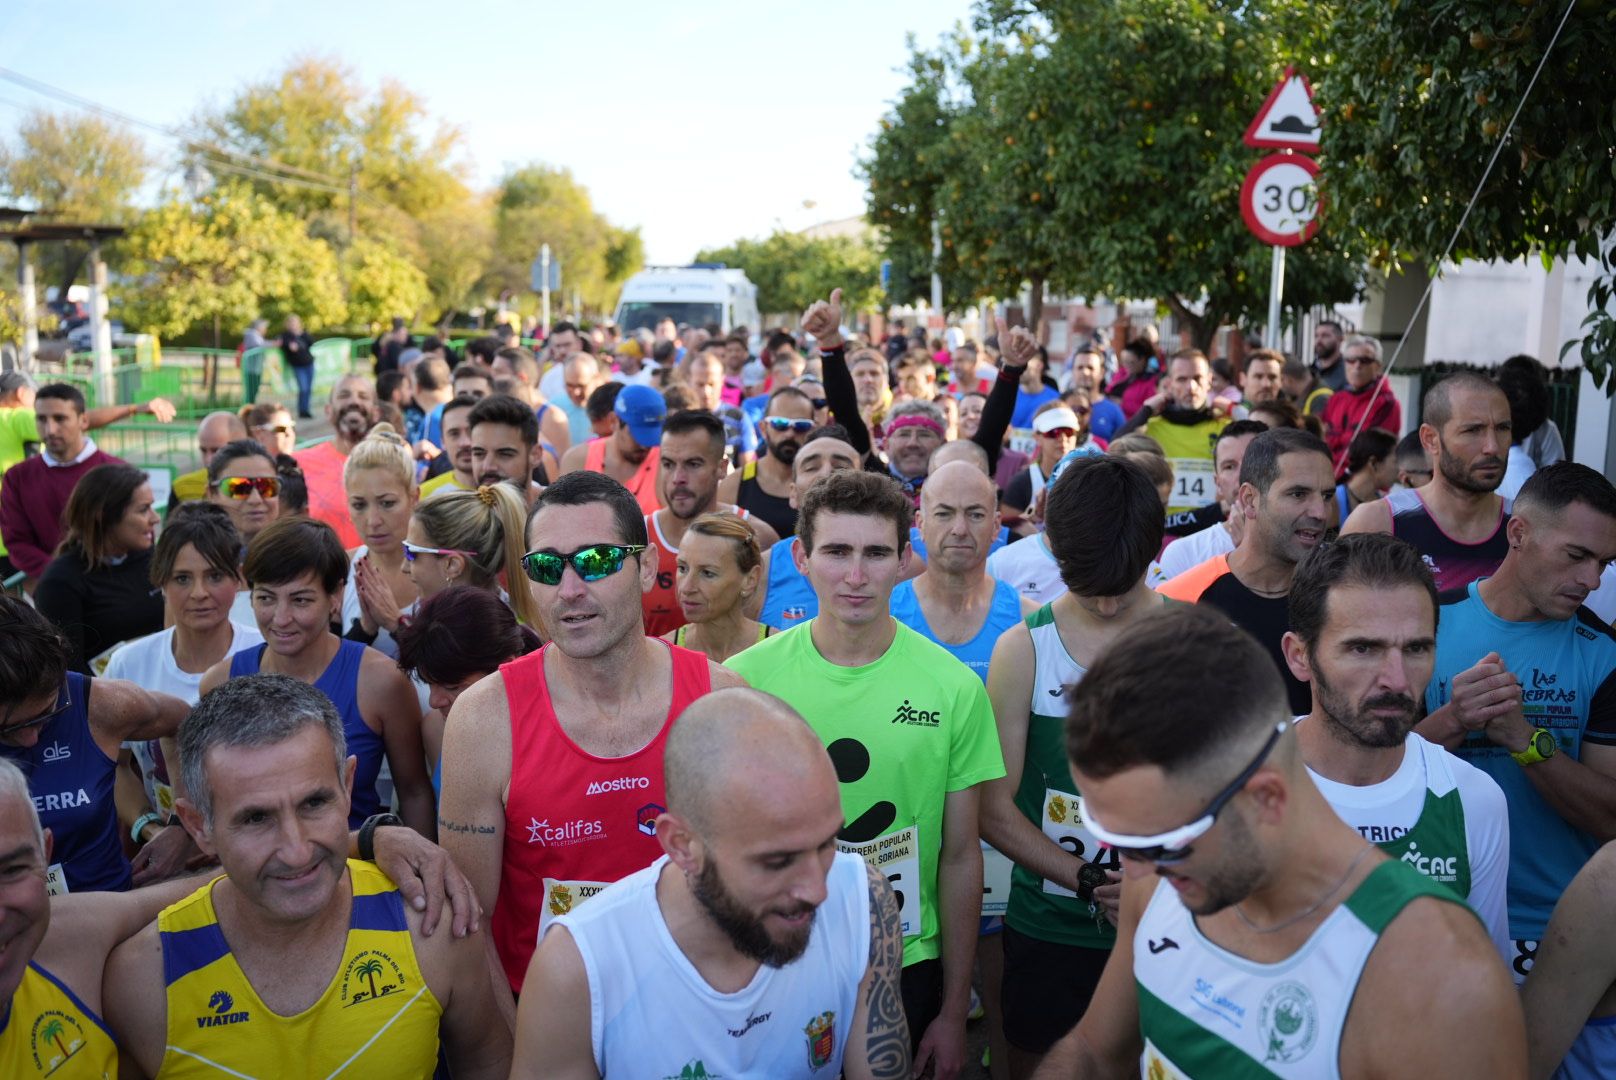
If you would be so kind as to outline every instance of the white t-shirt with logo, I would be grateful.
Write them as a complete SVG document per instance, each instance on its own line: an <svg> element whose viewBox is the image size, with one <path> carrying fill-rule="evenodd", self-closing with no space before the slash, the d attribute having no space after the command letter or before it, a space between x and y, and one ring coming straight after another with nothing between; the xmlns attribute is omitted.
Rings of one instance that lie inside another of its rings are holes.
<svg viewBox="0 0 1616 1080"><path fill-rule="evenodd" d="M1481 919L1507 963L1516 953L1508 932L1507 887L1510 842L1506 799L1498 783L1479 769L1437 745L1410 732L1401 764L1387 780L1365 786L1341 784L1308 769L1311 779L1339 816L1372 843L1390 842L1413 828L1425 807L1427 791L1459 790L1472 886L1466 898Z"/></svg>
<svg viewBox="0 0 1616 1080"><path fill-rule="evenodd" d="M1022 597L1040 604L1052 601L1068 591L1060 577L1059 569L1043 535L1035 534L1009 544L990 555L986 567L989 575L1014 587Z"/></svg>

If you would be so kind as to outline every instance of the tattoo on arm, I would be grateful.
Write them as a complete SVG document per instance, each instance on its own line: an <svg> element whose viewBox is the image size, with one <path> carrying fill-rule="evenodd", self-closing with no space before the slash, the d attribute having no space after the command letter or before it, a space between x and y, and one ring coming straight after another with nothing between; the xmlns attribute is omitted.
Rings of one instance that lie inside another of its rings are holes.
<svg viewBox="0 0 1616 1080"><path fill-rule="evenodd" d="M867 1003L866 1049L870 1075L881 1080L898 1080L912 1075L910 1036L902 1002L900 980L903 961L903 943L899 910L890 886L883 874L868 866L871 914L869 960L871 971Z"/></svg>
<svg viewBox="0 0 1616 1080"><path fill-rule="evenodd" d="M496 827L471 823L463 823L450 821L440 815L437 820L439 828L442 832L466 835L493 835L497 832Z"/></svg>

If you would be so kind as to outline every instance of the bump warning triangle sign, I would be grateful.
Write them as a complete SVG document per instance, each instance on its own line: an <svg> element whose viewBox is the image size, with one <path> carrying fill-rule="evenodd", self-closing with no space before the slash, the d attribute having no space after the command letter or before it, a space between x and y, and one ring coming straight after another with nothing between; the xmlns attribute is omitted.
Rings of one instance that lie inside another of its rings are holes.
<svg viewBox="0 0 1616 1080"><path fill-rule="evenodd" d="M1317 154L1320 144L1321 119L1313 101L1311 86L1306 77L1291 68L1287 68L1244 134L1244 144L1255 148L1288 149Z"/></svg>

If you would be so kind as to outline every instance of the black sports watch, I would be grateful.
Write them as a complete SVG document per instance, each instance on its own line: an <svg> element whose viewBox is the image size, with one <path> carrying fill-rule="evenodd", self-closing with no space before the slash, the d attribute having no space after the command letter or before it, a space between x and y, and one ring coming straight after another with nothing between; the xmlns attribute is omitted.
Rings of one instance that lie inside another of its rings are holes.
<svg viewBox="0 0 1616 1080"><path fill-rule="evenodd" d="M358 832L357 844L360 860L368 862L375 862L374 843L374 833L378 827L401 827L405 824L397 815L390 813L378 813L370 816L363 822Z"/></svg>

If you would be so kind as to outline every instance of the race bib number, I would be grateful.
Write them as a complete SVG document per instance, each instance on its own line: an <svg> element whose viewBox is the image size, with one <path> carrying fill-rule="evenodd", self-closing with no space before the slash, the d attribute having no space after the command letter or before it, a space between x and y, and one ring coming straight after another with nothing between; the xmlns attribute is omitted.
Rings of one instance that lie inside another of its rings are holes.
<svg viewBox="0 0 1616 1080"><path fill-rule="evenodd" d="M1007 911L1013 864L1009 858L984 842L982 846L983 870L983 893L981 913L983 917L1002 915Z"/></svg>
<svg viewBox="0 0 1616 1080"><path fill-rule="evenodd" d="M1141 1058L1141 1077L1147 1080L1189 1080L1188 1075L1175 1066L1150 1039L1146 1037L1144 1051Z"/></svg>
<svg viewBox="0 0 1616 1080"><path fill-rule="evenodd" d="M1037 444L1036 433L1030 428L1011 428L1009 434L1009 445L1012 450L1031 456L1035 456Z"/></svg>
<svg viewBox="0 0 1616 1080"><path fill-rule="evenodd" d="M920 858L917 827L912 825L865 843L853 843L837 840L839 850L859 855L869 865L884 874L893 890L900 910L903 937L919 936L921 928L920 891L921 887Z"/></svg>
<svg viewBox="0 0 1616 1080"><path fill-rule="evenodd" d="M46 881L48 895L55 896L66 895L70 892L62 863L50 864L47 870Z"/></svg>
<svg viewBox="0 0 1616 1080"><path fill-rule="evenodd" d="M1540 940L1514 939L1513 944L1515 951L1515 955L1511 963L1511 973L1517 986L1523 984L1535 961L1535 954L1540 944Z"/></svg>
<svg viewBox="0 0 1616 1080"><path fill-rule="evenodd" d="M1046 788L1042 817L1043 834L1081 860L1101 863L1106 869L1120 869L1120 859L1113 850L1103 848L1099 841L1083 827L1079 814L1077 798L1071 794ZM1047 894L1076 898L1077 894L1071 889L1045 879L1042 890Z"/></svg>
<svg viewBox="0 0 1616 1080"><path fill-rule="evenodd" d="M1174 475L1173 487L1169 500L1169 506L1194 508L1210 504L1216 500L1215 467L1211 460L1199 458L1171 458L1170 462Z"/></svg>
<svg viewBox="0 0 1616 1080"><path fill-rule="evenodd" d="M558 916L567 914L580 904L602 891L609 883L589 881L566 881L547 877L543 879L544 902L541 908L537 940L541 942L549 926Z"/></svg>

